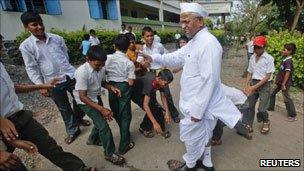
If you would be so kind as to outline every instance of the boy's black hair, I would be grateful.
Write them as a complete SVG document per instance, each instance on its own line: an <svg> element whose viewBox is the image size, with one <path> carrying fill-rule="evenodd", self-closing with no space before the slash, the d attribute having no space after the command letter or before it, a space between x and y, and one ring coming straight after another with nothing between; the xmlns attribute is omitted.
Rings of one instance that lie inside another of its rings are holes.
<svg viewBox="0 0 304 171"><path fill-rule="evenodd" d="M133 29L131 25L128 26L129 29Z"/></svg>
<svg viewBox="0 0 304 171"><path fill-rule="evenodd" d="M153 29L151 27L147 26L143 28L142 31L142 35L143 37L146 32L150 32L154 33Z"/></svg>
<svg viewBox="0 0 304 171"><path fill-rule="evenodd" d="M120 25L126 27L126 25L124 24L122 24Z"/></svg>
<svg viewBox="0 0 304 171"><path fill-rule="evenodd" d="M89 33L92 34L96 34L96 31L94 29L90 29Z"/></svg>
<svg viewBox="0 0 304 171"><path fill-rule="evenodd" d="M123 52L126 52L128 49L130 43L130 39L125 35L123 34L119 34L115 40L114 41L115 48Z"/></svg>
<svg viewBox="0 0 304 171"><path fill-rule="evenodd" d="M83 40L89 40L90 39L90 35L88 34L84 34L83 38L85 39Z"/></svg>
<svg viewBox="0 0 304 171"><path fill-rule="evenodd" d="M136 38L135 37L132 33L126 33L125 36L129 38L130 41L133 40L135 41Z"/></svg>
<svg viewBox="0 0 304 171"><path fill-rule="evenodd" d="M291 55L294 55L296 51L296 45L293 43L288 43L284 45L284 49L285 48L289 51L291 51Z"/></svg>
<svg viewBox="0 0 304 171"><path fill-rule="evenodd" d="M190 40L185 36L184 35L182 36L178 39L178 41L183 40L187 42Z"/></svg>
<svg viewBox="0 0 304 171"><path fill-rule="evenodd" d="M97 45L93 45L95 46L91 46L88 51L87 54L88 59L91 61L97 61L95 60L105 62L107 59L107 55L105 51L99 46Z"/></svg>
<svg viewBox="0 0 304 171"><path fill-rule="evenodd" d="M172 72L168 69L164 69L162 70L158 73L158 77L160 77L160 79L161 79L168 82L169 83L173 81L173 76Z"/></svg>
<svg viewBox="0 0 304 171"><path fill-rule="evenodd" d="M41 22L43 21L41 17L38 13L30 12L24 12L21 16L20 18L23 24L23 25L27 25L32 22Z"/></svg>
<svg viewBox="0 0 304 171"><path fill-rule="evenodd" d="M4 37L0 34L0 40L2 41Z"/></svg>

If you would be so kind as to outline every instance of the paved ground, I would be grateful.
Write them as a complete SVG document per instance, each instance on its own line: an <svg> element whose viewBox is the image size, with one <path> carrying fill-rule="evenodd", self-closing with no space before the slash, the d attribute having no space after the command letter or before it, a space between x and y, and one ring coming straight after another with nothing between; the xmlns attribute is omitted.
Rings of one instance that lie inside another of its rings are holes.
<svg viewBox="0 0 304 171"><path fill-rule="evenodd" d="M259 159L263 158L280 159L301 159L301 167L292 170L303 170L303 93L299 91L291 95L295 100L298 112L298 122L290 123L285 121L287 115L279 94L278 101L275 112L270 112L271 127L271 131L269 135L261 135L259 132L261 125L256 122L254 124L253 140L249 141L239 136L232 130L225 128L223 139L223 144L212 148L212 155L216 170L262 170L259 167ZM78 139L70 145L66 145L63 140L65 135L63 120L58 116L52 119L52 121L45 126L50 133L65 150L73 153L78 156L89 166L93 166L103 170L168 170L166 163L169 159L175 159L180 160L182 155L185 151L183 144L179 141L179 133L178 124L173 124L168 127L172 133L172 137L168 139L158 136L151 139L147 139L140 134L138 130L139 124L143 116L143 111L133 104L132 108L133 114L133 119L131 125L131 129L132 137L136 144L135 148L128 152L125 156L127 163L124 167L119 167L115 166L104 160L101 148L96 146L87 146L85 143L90 131L91 127L82 128L82 133ZM222 80L226 84L240 88L242 87L242 80L241 76L245 63L245 57L241 58L234 58L235 52L231 49L228 54L230 58L223 60L223 69ZM57 170L59 169L40 155L35 157L33 164L36 170ZM174 81L170 86L176 104L178 104L179 94L179 82L180 74L177 74ZM119 134L117 124L113 120L110 124L116 144L119 142ZM286 170L292 168L275 168L272 170ZM102 97L107 106L107 96Z"/></svg>

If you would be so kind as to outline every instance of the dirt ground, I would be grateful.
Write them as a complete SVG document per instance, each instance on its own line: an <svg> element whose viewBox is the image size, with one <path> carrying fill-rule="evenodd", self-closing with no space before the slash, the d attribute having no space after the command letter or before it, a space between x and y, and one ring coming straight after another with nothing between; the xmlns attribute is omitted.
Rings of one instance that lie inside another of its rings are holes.
<svg viewBox="0 0 304 171"><path fill-rule="evenodd" d="M223 143L221 146L212 147L212 157L216 170L263 170L267 169L274 170L303 170L303 92L298 90L291 93L295 103L298 113L298 121L293 123L287 122L285 120L287 116L281 94L277 95L277 103L275 112L270 112L271 130L268 135L259 134L260 126L255 120L254 127L253 140L249 141L237 135L234 130L224 128ZM70 145L64 144L65 130L63 121L53 103L47 109L35 109L36 113L43 113L50 112L55 113L56 117L52 117L50 122L44 125L50 133L64 149L80 157L89 166L94 166L101 170L168 170L167 161L171 159L181 160L185 150L184 146L179 139L179 129L178 124L168 125L172 133L172 137L168 139L159 136L149 139L142 136L138 131L139 125L143 117L143 111L132 103L133 120L132 118L131 129L132 138L135 142L135 148L130 151L124 156L128 163L122 167L115 166L105 160L103 156L102 148L95 146L89 146L85 143L92 127L81 127L82 132L78 139ZM246 64L246 59L244 51L239 52L236 54L234 49L230 49L226 53L222 68L222 82L230 86L242 88L243 82L242 74ZM259 160L260 158L267 159L301 159L301 167L295 168L259 168ZM38 155L31 158L29 166L36 170L59 170L59 168L52 164L42 156ZM180 84L179 83L180 73L175 75L174 82L170 85L175 104L178 104ZM116 146L119 142L119 136L118 127L114 120L110 124ZM107 96L103 96L103 101L108 107Z"/></svg>

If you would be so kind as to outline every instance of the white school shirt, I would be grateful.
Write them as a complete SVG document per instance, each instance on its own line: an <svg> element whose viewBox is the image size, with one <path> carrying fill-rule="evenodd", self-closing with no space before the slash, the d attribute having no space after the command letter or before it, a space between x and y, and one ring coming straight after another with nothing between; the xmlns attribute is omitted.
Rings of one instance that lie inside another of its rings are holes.
<svg viewBox="0 0 304 171"><path fill-rule="evenodd" d="M274 73L275 69L274 64L274 58L266 52L264 52L261 56L257 62L256 61L256 54L254 53L251 57L249 61L249 65L247 71L252 74L252 79L261 80L267 75L265 74L272 73L270 74ZM268 81L272 80L272 77L270 77Z"/></svg>
<svg viewBox="0 0 304 171"><path fill-rule="evenodd" d="M34 84L43 84L48 82L55 77L57 77L61 80L60 83L66 81L66 75L73 79L74 75L75 69L69 62L68 50L66 46L63 38L57 35L49 33L45 33L46 35L46 42L41 41L32 35L22 42L19 48L22 54L25 65L26 70L29 77Z"/></svg>
<svg viewBox="0 0 304 171"><path fill-rule="evenodd" d="M116 53L107 56L107 58L105 66L107 81L122 82L127 82L129 78L130 79L134 79L136 78L135 73L135 67L132 61L128 58L126 54L119 51L114 52Z"/></svg>
<svg viewBox="0 0 304 171"><path fill-rule="evenodd" d="M162 44L157 42L153 42L151 48L150 48L145 45L147 44L143 45L143 53L148 55L157 54L163 54L168 53L168 51ZM161 69L162 67L163 66L153 61L152 62L150 68L151 69Z"/></svg>
<svg viewBox="0 0 304 171"><path fill-rule="evenodd" d="M232 129L237 122L241 118L241 114L235 106L224 94L221 85L220 72L221 74L222 51L222 47L216 38L208 32L207 28L204 28L197 33L184 47L174 52L162 55L156 54L151 55L153 62L156 62L164 66L171 67L176 67L183 66L183 69L180 82L181 86L180 98L179 105L181 112L185 117L185 118L181 120L181 124L187 125L192 124L191 117L199 119L207 119L214 120L219 119ZM179 130L182 132L188 130Z"/></svg>
<svg viewBox="0 0 304 171"><path fill-rule="evenodd" d="M98 45L100 44L100 42L98 38L99 37L95 37L91 36L90 37L89 41L91 42L91 46Z"/></svg>
<svg viewBox="0 0 304 171"><path fill-rule="evenodd" d="M101 95L102 81L105 81L106 77L105 76L105 69L104 67L99 71L94 70L90 65L88 62L86 62L78 68L77 68L75 72L75 76L76 82L75 89L73 92L77 104L84 104L80 99L78 90L86 90L87 92L87 96L93 101L97 103L98 103L97 95L98 96L100 96Z"/></svg>
<svg viewBox="0 0 304 171"><path fill-rule="evenodd" d="M226 85L222 83L223 93L224 91L225 96L229 99L236 105L244 104L247 99L247 96L240 90L233 87L226 86Z"/></svg>
<svg viewBox="0 0 304 171"><path fill-rule="evenodd" d="M19 111L23 109L23 105L19 100L17 94L16 96L14 85L10 77L4 67L2 63L0 61L0 80L1 78L0 85L0 110L1 114L0 116L6 118Z"/></svg>
<svg viewBox="0 0 304 171"><path fill-rule="evenodd" d="M248 53L254 53L254 50L253 41L250 41L246 43Z"/></svg>

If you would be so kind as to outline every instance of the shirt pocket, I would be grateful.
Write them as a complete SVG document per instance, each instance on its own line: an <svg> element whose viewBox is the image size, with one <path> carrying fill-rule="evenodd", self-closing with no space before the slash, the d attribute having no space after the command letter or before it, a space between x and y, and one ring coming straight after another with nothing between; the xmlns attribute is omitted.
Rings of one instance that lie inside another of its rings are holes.
<svg viewBox="0 0 304 171"><path fill-rule="evenodd" d="M196 58L192 57L189 55L186 56L185 64L183 68L183 73L184 71L185 76L189 76L191 77L199 75L198 64L198 62Z"/></svg>

